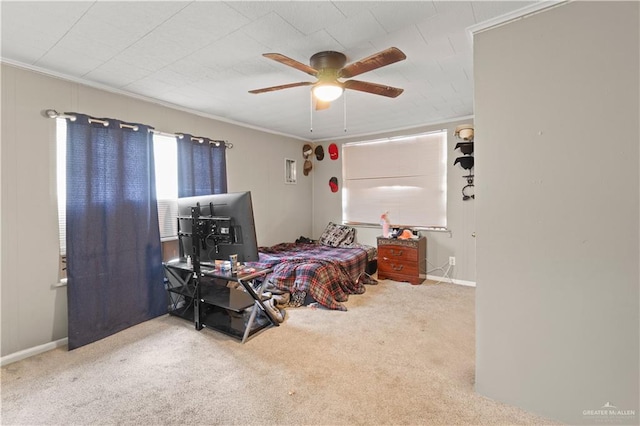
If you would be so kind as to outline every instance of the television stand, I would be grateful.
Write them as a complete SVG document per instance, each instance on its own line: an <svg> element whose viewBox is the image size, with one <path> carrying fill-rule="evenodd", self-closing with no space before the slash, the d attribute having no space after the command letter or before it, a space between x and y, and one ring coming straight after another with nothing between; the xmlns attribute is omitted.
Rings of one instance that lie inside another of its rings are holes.
<svg viewBox="0 0 640 426"><path fill-rule="evenodd" d="M235 273L228 272L209 266L201 265L189 265L178 258L163 264L168 281L169 313L193 322L196 329L209 328L213 329L245 342L250 337L263 330L272 326L279 326L279 323L268 310L261 299L263 286L257 282L259 278L264 278L272 269L250 268L245 273L242 269ZM228 282L240 283L240 288L229 288Z"/></svg>

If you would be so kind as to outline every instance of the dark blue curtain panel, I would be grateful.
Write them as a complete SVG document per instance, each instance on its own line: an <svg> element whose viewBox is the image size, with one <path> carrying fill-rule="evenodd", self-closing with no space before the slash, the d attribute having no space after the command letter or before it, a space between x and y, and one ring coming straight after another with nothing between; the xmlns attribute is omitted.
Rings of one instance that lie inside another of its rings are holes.
<svg viewBox="0 0 640 426"><path fill-rule="evenodd" d="M161 249L157 210L152 136L149 127L138 124L136 130L120 126L122 122L112 119L103 119L110 124L89 121L89 116L73 113L77 117L75 121L67 121L67 198L66 215L68 294L68 330L69 350L91 343L167 312L167 296L164 288Z"/></svg>
<svg viewBox="0 0 640 426"><path fill-rule="evenodd" d="M205 138L193 138L199 140L192 140L192 135L184 134L182 138L178 138L178 197L187 197L223 193L227 193L226 147L224 142L220 142L216 145L215 141Z"/></svg>

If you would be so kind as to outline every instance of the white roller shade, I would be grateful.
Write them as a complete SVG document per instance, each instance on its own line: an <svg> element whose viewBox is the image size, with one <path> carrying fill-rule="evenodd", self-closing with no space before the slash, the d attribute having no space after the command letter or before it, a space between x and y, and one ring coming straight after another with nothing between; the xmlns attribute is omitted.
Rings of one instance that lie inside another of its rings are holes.
<svg viewBox="0 0 640 426"><path fill-rule="evenodd" d="M56 127L57 169L57 191L58 213L59 232L60 254L66 256L66 138L67 132L66 119L62 118L56 118Z"/></svg>
<svg viewBox="0 0 640 426"><path fill-rule="evenodd" d="M158 214L160 233L161 239L175 238L177 235L177 201L178 197L177 154L177 145L176 138L159 134L154 134L154 155Z"/></svg>
<svg viewBox="0 0 640 426"><path fill-rule="evenodd" d="M447 167L446 144L447 131L431 133L393 139L345 144L342 149L343 171L343 220L347 223L364 223L379 224L381 214L388 212L392 225L430 228L432 227L443 228L447 226L446 213L446 175Z"/></svg>

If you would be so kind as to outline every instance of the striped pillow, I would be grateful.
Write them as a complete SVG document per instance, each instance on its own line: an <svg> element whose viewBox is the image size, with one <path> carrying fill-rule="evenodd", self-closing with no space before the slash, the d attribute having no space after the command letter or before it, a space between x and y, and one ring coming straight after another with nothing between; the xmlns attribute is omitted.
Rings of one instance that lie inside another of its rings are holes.
<svg viewBox="0 0 640 426"><path fill-rule="evenodd" d="M355 228L330 222L319 239L320 244L332 247L349 247L355 242Z"/></svg>

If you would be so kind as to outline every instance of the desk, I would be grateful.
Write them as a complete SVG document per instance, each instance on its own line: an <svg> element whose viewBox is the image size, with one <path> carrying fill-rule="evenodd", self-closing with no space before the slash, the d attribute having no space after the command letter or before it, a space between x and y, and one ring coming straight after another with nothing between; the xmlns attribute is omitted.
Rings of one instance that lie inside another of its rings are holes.
<svg viewBox="0 0 640 426"><path fill-rule="evenodd" d="M266 328L280 324L267 309L261 299L263 285L256 280L264 277L272 270L254 268L240 269L236 274L201 265L199 275L195 272L194 267L178 259L164 263L170 306L169 313L193 322L196 329L211 328L245 342L249 337ZM240 288L229 288L228 282L240 283Z"/></svg>

